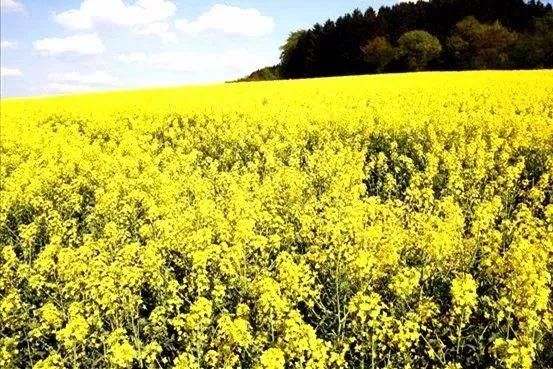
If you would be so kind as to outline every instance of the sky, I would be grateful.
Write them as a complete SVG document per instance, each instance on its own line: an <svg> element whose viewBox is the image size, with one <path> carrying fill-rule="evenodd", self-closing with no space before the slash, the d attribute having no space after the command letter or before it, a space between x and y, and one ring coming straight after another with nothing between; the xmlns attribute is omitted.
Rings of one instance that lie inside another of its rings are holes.
<svg viewBox="0 0 553 369"><path fill-rule="evenodd" d="M364 10L370 6L377 8L383 5L392 5L402 0L214 0L26 0L1 0L1 58L0 96L4 97L35 96L102 90L181 85L227 81L246 75L258 68L278 63L279 47L291 32L339 16L356 8Z"/></svg>

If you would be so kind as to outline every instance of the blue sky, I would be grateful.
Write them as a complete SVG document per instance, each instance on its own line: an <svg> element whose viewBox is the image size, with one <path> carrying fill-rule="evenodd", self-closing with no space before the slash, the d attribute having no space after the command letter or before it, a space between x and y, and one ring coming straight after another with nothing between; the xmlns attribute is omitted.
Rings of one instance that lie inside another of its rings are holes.
<svg viewBox="0 0 553 369"><path fill-rule="evenodd" d="M400 0L300 0L236 0L232 1L150 0L0 0L2 5L1 16L1 97L43 95L97 90L205 83L228 80L245 75L259 67L277 63L280 46L290 32L340 15L356 8L365 9L370 6L392 5Z"/></svg>

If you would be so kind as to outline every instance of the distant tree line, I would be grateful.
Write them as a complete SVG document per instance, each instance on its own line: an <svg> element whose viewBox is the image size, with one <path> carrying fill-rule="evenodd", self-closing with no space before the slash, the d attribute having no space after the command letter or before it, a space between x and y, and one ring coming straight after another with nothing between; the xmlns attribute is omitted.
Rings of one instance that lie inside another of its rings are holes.
<svg viewBox="0 0 553 369"><path fill-rule="evenodd" d="M335 20L328 20L323 24L318 23L309 29L292 32L281 49L280 64L258 70L242 80L261 80L285 78L301 78L393 72L432 70L514 69L553 68L553 7L540 1L508 0L431 0L402 3L389 7L382 7L377 11L369 7L364 13L358 9Z"/></svg>

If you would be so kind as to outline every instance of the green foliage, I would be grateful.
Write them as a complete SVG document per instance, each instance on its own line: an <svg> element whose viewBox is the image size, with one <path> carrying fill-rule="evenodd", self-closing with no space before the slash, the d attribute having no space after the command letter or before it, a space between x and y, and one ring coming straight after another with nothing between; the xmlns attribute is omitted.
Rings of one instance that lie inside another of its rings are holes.
<svg viewBox="0 0 553 369"><path fill-rule="evenodd" d="M303 30L298 30L300 31L295 31L290 33L286 41L280 48L281 53L280 58L282 64L286 65L291 57L291 55L298 44L299 40L307 34L307 31Z"/></svg>
<svg viewBox="0 0 553 369"><path fill-rule="evenodd" d="M397 51L388 41L385 37L376 37L370 41L361 49L366 62L372 65L376 68L376 72L382 72L389 63L393 60L396 55Z"/></svg>
<svg viewBox="0 0 553 369"><path fill-rule="evenodd" d="M503 69L510 66L509 53L510 48L517 39L518 35L508 30L497 21L492 24L483 24L473 17L467 17L461 21L456 25L454 35L448 39L447 45L454 58L456 66L462 69Z"/></svg>
<svg viewBox="0 0 553 369"><path fill-rule="evenodd" d="M553 68L553 11L545 16L535 20L534 32L520 35L512 48L510 57L514 65L520 66L524 68Z"/></svg>
<svg viewBox="0 0 553 369"><path fill-rule="evenodd" d="M255 71L248 76L237 80L236 82L259 81L265 81L276 80L280 79L280 66L272 66L270 67L265 67Z"/></svg>
<svg viewBox="0 0 553 369"><path fill-rule="evenodd" d="M407 32L400 37L398 41L399 57L403 58L407 64L408 70L417 71L424 69L429 62L435 59L440 55L442 48L438 39L425 31L416 30Z"/></svg>

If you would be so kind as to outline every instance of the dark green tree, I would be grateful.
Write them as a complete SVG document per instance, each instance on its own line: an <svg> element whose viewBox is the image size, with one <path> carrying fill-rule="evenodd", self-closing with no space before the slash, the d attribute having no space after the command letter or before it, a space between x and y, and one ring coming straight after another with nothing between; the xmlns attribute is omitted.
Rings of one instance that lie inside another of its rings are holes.
<svg viewBox="0 0 553 369"><path fill-rule="evenodd" d="M534 36L536 39L536 43L540 46L538 46L541 51L541 55L539 56L541 60L540 67L553 68L553 11L544 16L536 19L536 22Z"/></svg>
<svg viewBox="0 0 553 369"><path fill-rule="evenodd" d="M443 49L438 39L426 31L416 30L404 33L398 40L399 55L405 62L408 70L415 71L423 70L430 61L437 58Z"/></svg>
<svg viewBox="0 0 553 369"><path fill-rule="evenodd" d="M300 31L291 32L288 37L286 41L280 48L281 54L280 59L282 64L285 64L289 62L293 55L294 51L297 47L299 41L302 37L306 35L307 31L305 30L298 30Z"/></svg>
<svg viewBox="0 0 553 369"><path fill-rule="evenodd" d="M518 37L516 33L510 31L506 28L496 21L491 24L481 24L475 17L469 16L458 22L455 28L454 35L447 40L447 46L454 58L455 65L460 69L503 69L511 66L509 57L510 49Z"/></svg>
<svg viewBox="0 0 553 369"><path fill-rule="evenodd" d="M385 37L380 36L374 38L361 48L365 61L373 67L375 71L379 73L383 71L388 64L393 60L396 55L397 51L390 43Z"/></svg>
<svg viewBox="0 0 553 369"><path fill-rule="evenodd" d="M522 34L513 45L510 56L515 66L519 68L553 68L553 12L543 17L536 18L533 33Z"/></svg>

